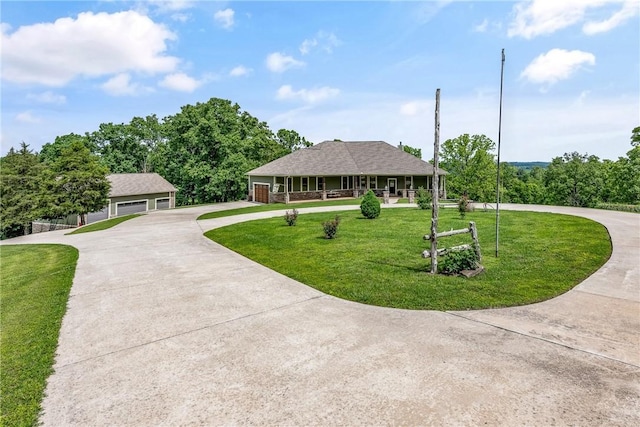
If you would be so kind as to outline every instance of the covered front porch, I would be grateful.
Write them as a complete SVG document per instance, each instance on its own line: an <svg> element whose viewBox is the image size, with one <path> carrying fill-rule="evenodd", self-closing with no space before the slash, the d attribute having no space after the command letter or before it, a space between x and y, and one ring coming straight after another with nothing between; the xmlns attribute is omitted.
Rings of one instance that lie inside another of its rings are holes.
<svg viewBox="0 0 640 427"><path fill-rule="evenodd" d="M359 197L369 190L373 190L378 197L383 197L387 191L389 197L407 197L409 190L415 190L422 187L430 191L432 188L433 176L406 176L378 175L344 175L342 176L278 176L266 177L250 176L249 181L249 200L265 203L287 203L295 201L312 200L323 200L342 197ZM439 192L440 198L446 198L446 188L445 175L439 175Z"/></svg>

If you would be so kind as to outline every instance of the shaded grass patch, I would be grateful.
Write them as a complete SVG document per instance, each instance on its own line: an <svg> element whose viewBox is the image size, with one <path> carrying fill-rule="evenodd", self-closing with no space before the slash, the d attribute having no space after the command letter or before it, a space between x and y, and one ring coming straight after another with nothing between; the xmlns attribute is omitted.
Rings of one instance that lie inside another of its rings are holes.
<svg viewBox="0 0 640 427"><path fill-rule="evenodd" d="M278 218L241 223L209 231L205 235L215 241L274 270L331 295L367 304L410 309L458 310L513 306L533 303L551 298L567 291L590 275L606 262L611 253L611 242L605 227L588 219L558 214L506 211L501 214L500 242L500 258L495 258L495 216L493 212L469 212L463 221L455 209L441 210L439 231L468 227L469 220L477 223L485 273L470 279L428 274L431 261L421 258L421 252L430 246L422 237L429 232L431 212L414 209L386 209L376 220L364 220L358 211L341 212L340 232L335 240L323 239L321 223L335 216L336 212L299 215L297 227L288 227ZM471 242L468 234L439 239L439 248Z"/></svg>
<svg viewBox="0 0 640 427"><path fill-rule="evenodd" d="M357 199L349 199L333 200L284 204L280 203L266 204L240 208L211 212L200 215L197 220L211 219L236 215L270 211L277 210L297 209L314 207L331 206L360 205L361 201L361 197Z"/></svg>
<svg viewBox="0 0 640 427"><path fill-rule="evenodd" d="M28 426L36 424L47 377L53 372L52 368L61 322L65 311L78 257L78 249L61 245L7 245L0 247L0 275L2 282L0 290L0 321L2 325L0 352L3 367L0 371L0 391L1 399L0 424L8 426Z"/></svg>
<svg viewBox="0 0 640 427"><path fill-rule="evenodd" d="M132 215L127 215L113 218L101 221L91 224L80 227L69 233L66 233L67 235L84 233L98 231L108 229L113 227L121 223L143 215L141 214L130 214Z"/></svg>

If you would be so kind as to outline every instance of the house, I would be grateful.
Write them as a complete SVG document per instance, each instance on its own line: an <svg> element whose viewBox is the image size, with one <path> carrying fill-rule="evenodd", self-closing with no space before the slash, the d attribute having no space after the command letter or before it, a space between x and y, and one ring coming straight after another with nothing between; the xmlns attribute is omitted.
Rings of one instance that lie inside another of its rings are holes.
<svg viewBox="0 0 640 427"><path fill-rule="evenodd" d="M406 195L408 190L421 188L432 189L433 166L429 163L417 158L401 149L382 141L325 141L311 147L301 149L248 172L249 200L265 203L320 199L328 197L358 197L371 188L379 197L386 188L392 197ZM445 176L448 172L438 169L440 197L446 198Z"/></svg>
<svg viewBox="0 0 640 427"><path fill-rule="evenodd" d="M107 206L100 211L88 214L87 223L118 216L155 210L174 208L176 188L157 173L123 173L107 175L107 179L112 183Z"/></svg>

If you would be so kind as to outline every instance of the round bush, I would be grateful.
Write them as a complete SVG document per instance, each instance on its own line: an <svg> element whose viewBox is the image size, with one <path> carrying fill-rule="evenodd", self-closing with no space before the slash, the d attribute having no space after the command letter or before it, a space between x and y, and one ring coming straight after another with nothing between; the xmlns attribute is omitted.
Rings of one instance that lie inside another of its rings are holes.
<svg viewBox="0 0 640 427"><path fill-rule="evenodd" d="M373 219L377 218L380 214L381 209L379 200L375 195L373 191L369 190L364 196L360 206L361 212L364 217L368 219Z"/></svg>

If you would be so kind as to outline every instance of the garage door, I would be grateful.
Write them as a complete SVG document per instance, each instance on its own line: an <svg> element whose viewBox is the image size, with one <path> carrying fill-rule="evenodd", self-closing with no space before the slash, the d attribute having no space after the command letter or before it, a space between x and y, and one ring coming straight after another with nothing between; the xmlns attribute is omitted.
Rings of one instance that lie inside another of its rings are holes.
<svg viewBox="0 0 640 427"><path fill-rule="evenodd" d="M92 212L87 215L87 224L106 219L108 218L108 206L106 206L101 210L96 212Z"/></svg>
<svg viewBox="0 0 640 427"><path fill-rule="evenodd" d="M135 201L133 202L128 202L118 203L116 207L116 215L119 216L148 211L147 210L147 201Z"/></svg>
<svg viewBox="0 0 640 427"><path fill-rule="evenodd" d="M169 209L170 205L170 199L168 198L164 199L157 199L156 202L156 209L160 210L161 209Z"/></svg>
<svg viewBox="0 0 640 427"><path fill-rule="evenodd" d="M262 203L269 203L269 185L259 184L255 184L254 187L254 201Z"/></svg>

